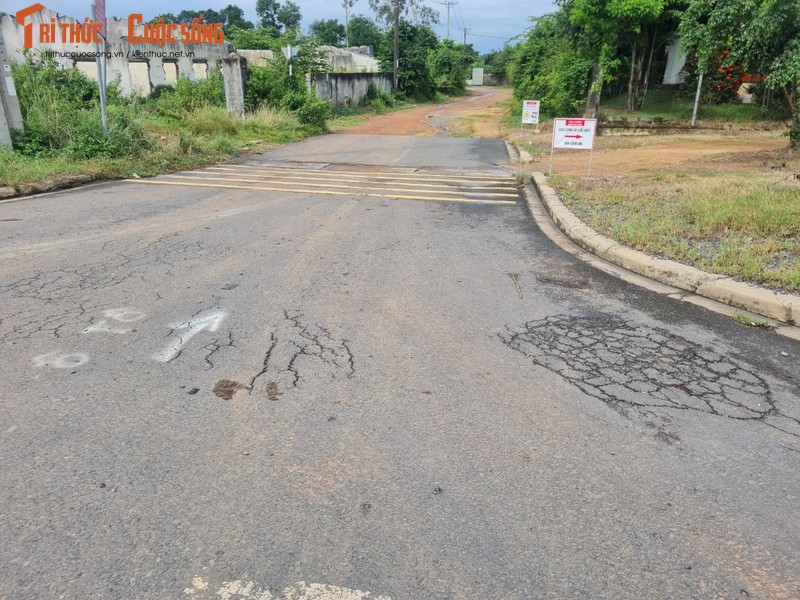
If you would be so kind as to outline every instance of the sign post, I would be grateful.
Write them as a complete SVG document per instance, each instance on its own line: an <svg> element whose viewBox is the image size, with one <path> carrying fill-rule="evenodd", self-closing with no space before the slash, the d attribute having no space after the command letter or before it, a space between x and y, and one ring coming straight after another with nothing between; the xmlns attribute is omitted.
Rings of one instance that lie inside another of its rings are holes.
<svg viewBox="0 0 800 600"><path fill-rule="evenodd" d="M290 45L285 47L281 47L282 52L289 62L289 76L291 77L293 73L292 65L292 61L296 54L296 47L295 49Z"/></svg>
<svg viewBox="0 0 800 600"><path fill-rule="evenodd" d="M103 44L95 43L98 81L101 110L102 125L105 137L108 138L107 105L107 62L105 57L107 48L106 11L105 0L96 0L91 6L94 22L102 24L99 33Z"/></svg>
<svg viewBox="0 0 800 600"><path fill-rule="evenodd" d="M524 100L522 108L522 119L521 121L522 125L527 124L533 124L537 125L537 132L538 128L540 111L540 101L532 100Z"/></svg>
<svg viewBox="0 0 800 600"><path fill-rule="evenodd" d="M563 149L590 150L589 165L588 175L591 175L591 171L594 143L597 125L597 119L584 119L578 118L572 119L558 118L553 121L553 134L551 148L551 157L550 162L549 175L552 175L553 161L555 149Z"/></svg>

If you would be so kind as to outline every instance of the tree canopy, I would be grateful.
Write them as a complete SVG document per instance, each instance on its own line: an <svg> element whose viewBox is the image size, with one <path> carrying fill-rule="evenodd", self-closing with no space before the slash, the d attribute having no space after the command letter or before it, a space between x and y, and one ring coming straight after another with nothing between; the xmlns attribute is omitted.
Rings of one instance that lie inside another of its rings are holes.
<svg viewBox="0 0 800 600"><path fill-rule="evenodd" d="M314 37L322 44L333 46L340 46L344 43L346 35L345 26L334 19L328 19L326 20L316 20L312 22L309 28L309 34Z"/></svg>

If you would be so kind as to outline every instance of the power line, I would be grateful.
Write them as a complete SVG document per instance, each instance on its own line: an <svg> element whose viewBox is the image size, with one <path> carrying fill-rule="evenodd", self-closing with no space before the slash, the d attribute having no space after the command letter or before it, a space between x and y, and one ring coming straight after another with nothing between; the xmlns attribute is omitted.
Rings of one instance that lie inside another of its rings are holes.
<svg viewBox="0 0 800 600"><path fill-rule="evenodd" d="M488 38L507 40L514 39L512 38L517 36L509 37L505 37L486 35L471 33L469 33L469 36Z"/></svg>
<svg viewBox="0 0 800 600"><path fill-rule="evenodd" d="M464 29L465 27L465 23L460 9L460 5L457 4L456 7L458 11L458 18L460 26L459 29Z"/></svg>
<svg viewBox="0 0 800 600"><path fill-rule="evenodd" d="M447 0L443 2L438 2L442 5L447 7L447 19L446 32L447 30L446 39L449 40L450 38L450 10L452 6L457 6L459 2L453 1L449 1Z"/></svg>

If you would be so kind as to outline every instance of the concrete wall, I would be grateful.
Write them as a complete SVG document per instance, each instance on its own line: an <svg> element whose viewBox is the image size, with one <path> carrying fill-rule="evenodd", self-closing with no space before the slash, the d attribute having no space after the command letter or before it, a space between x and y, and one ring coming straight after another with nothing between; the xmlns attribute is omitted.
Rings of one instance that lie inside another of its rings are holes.
<svg viewBox="0 0 800 600"><path fill-rule="evenodd" d="M242 63L231 43L215 44L168 43L161 45L143 43L134 45L128 42L128 20L112 18L107 20L108 38L108 82L119 79L122 93L146 95L157 85L174 83L178 77L185 77L192 81L206 76L210 69L222 69L223 75L232 72L231 61ZM40 23L76 24L81 22L71 17L58 15L55 11L44 9L28 17L28 22L33 24L33 51L54 51L54 59L64 68L78 68L87 75L96 80L95 60L93 54L89 57L80 57L81 53L95 53L94 44L66 43L61 41L60 29L56 43L41 44L39 38L39 27ZM11 15L0 18L0 35L5 42L9 62L23 62L23 29ZM239 97L243 97L243 89L230 88L230 78L226 76L226 96L233 95L233 105L240 105ZM141 23L136 30L137 36L143 32ZM241 82L244 78L240 76L233 78Z"/></svg>
<svg viewBox="0 0 800 600"><path fill-rule="evenodd" d="M248 66L266 66L268 62L275 60L276 57L274 52L270 50L260 50L236 49L237 53L247 61Z"/></svg>
<svg viewBox="0 0 800 600"><path fill-rule="evenodd" d="M362 47L346 49L338 48L330 46L320 46L319 49L323 54L329 65L330 72L335 73L379 73L381 69L379 61L369 54L370 47Z"/></svg>
<svg viewBox="0 0 800 600"><path fill-rule="evenodd" d="M472 74L471 78L467 82L467 86L480 86L484 85L484 68L472 68Z"/></svg>
<svg viewBox="0 0 800 600"><path fill-rule="evenodd" d="M335 106L355 106L359 104L366 94L371 82L378 88L391 94L392 86L392 74L388 73L316 73L307 75L307 83L310 90L319 98L325 100L331 100Z"/></svg>

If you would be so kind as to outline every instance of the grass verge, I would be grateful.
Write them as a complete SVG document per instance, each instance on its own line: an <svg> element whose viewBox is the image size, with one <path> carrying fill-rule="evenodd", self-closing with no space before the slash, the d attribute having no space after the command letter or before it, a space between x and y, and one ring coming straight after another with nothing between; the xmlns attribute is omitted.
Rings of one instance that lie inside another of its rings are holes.
<svg viewBox="0 0 800 600"><path fill-rule="evenodd" d="M565 203L582 220L603 234L629 246L656 256L672 259L708 271L726 275L738 280L762 285L779 291L800 293L800 181L783 174L800 172L800 157L784 154L780 157L784 166L779 174L766 168L717 173L708 171L694 173L668 172L620 177L585 177L553 176L551 183L560 193Z"/></svg>
<svg viewBox="0 0 800 600"><path fill-rule="evenodd" d="M222 160L242 152L254 152L287 142L299 140L319 132L318 128L302 124L294 114L287 111L264 107L250 114L243 120L229 116L225 108L206 106L189 113L183 123L159 118L141 118L140 123L148 139L153 141L148 148L132 156L79 158L64 152L58 151L32 156L0 149L0 186L11 186L24 193L34 184L45 182L56 182L68 176L88 174L97 179L114 179L130 177L134 173L144 177L179 170L190 169Z"/></svg>

